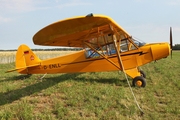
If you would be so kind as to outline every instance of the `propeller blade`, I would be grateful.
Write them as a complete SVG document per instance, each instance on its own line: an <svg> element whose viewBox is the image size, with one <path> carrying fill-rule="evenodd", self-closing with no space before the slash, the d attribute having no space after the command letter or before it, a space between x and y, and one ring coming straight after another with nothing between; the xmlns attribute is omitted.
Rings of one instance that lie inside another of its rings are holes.
<svg viewBox="0 0 180 120"><path fill-rule="evenodd" d="M171 50L173 46L172 39L172 28L170 26L170 44Z"/></svg>
<svg viewBox="0 0 180 120"><path fill-rule="evenodd" d="M173 46L172 33L172 28L170 26L170 42L171 54L171 60L172 58L172 50Z"/></svg>

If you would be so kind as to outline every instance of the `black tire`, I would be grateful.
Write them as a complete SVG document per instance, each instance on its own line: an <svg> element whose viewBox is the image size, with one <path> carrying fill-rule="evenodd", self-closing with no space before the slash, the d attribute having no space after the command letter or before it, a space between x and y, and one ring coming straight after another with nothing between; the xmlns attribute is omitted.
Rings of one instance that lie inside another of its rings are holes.
<svg viewBox="0 0 180 120"><path fill-rule="evenodd" d="M141 76L138 76L134 78L132 82L132 86L135 87L135 86L140 87L145 87L146 86L146 82L145 78Z"/></svg>
<svg viewBox="0 0 180 120"><path fill-rule="evenodd" d="M141 70L139 71L142 77L146 78L146 75L144 71Z"/></svg>

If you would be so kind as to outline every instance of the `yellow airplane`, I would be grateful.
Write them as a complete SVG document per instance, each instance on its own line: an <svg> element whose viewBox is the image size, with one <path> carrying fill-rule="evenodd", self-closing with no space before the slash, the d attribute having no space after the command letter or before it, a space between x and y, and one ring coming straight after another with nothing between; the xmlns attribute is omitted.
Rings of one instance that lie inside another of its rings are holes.
<svg viewBox="0 0 180 120"><path fill-rule="evenodd" d="M152 61L158 60L162 58L166 58L171 53L172 43L172 34L170 30L170 43L159 43L147 44L143 42L138 41L134 39L120 26L112 19L109 16L88 14L87 16L81 16L67 19L56 22L47 26L36 33L33 37L33 41L35 45L54 46L79 47L84 49L75 53L46 60L40 60L27 45L20 45L17 51L16 56L16 68L7 72L17 71L22 74L42 74L65 73L88 72L114 71L122 71L132 78L132 86L145 87L146 85L145 74L139 67Z"/></svg>

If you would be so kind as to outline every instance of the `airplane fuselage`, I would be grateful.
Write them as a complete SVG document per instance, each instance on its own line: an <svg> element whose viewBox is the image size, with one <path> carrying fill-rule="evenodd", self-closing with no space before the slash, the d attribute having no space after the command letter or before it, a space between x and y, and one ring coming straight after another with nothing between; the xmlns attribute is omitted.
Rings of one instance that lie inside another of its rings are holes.
<svg viewBox="0 0 180 120"><path fill-rule="evenodd" d="M18 71L23 74L43 74L48 73L46 74L59 73L65 73L86 72L92 72L111 71L115 71L123 69L119 66L119 65L117 57L117 54L112 55L108 56L107 54L106 58L110 61L108 61L104 58L100 56L93 57L88 59L85 53L85 50L82 50L75 53L46 60L42 60L35 64L39 64L38 66L30 67L26 69ZM155 44L148 44L143 46L138 49L125 52L121 52L121 56L124 67L125 70L129 70L135 68L136 68L152 61L167 57L170 53L169 43L159 43ZM136 76L137 75L128 74L132 77ZM114 64L110 63L113 62ZM33 59L34 60L37 58Z"/></svg>

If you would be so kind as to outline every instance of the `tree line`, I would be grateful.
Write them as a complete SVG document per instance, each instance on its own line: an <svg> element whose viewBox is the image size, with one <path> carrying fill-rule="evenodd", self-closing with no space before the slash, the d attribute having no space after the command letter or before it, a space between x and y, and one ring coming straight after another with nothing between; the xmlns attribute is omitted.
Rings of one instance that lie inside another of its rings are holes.
<svg viewBox="0 0 180 120"><path fill-rule="evenodd" d="M180 44L176 44L171 48L174 50L180 50Z"/></svg>
<svg viewBox="0 0 180 120"><path fill-rule="evenodd" d="M77 48L75 47L71 48L73 47L68 47L66 48L65 46L64 48L60 48L46 49L32 49L32 51L78 51L83 49L81 48ZM176 44L171 48L174 50L180 50L180 44ZM1 51L18 51L15 49L11 50L0 50Z"/></svg>
<svg viewBox="0 0 180 120"><path fill-rule="evenodd" d="M30 49L33 51L77 51L82 50L82 48L70 47L72 48L68 47L67 48L65 47L63 48L57 48L47 49L49 48L45 49ZM1 51L17 51L17 49L13 49L11 50L0 50Z"/></svg>

